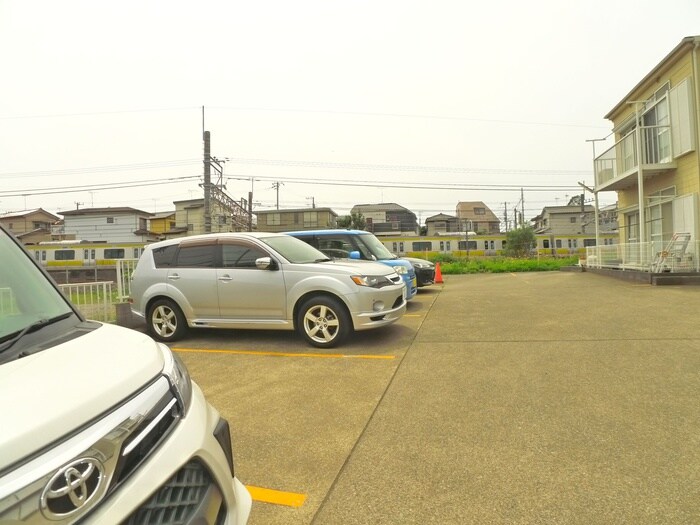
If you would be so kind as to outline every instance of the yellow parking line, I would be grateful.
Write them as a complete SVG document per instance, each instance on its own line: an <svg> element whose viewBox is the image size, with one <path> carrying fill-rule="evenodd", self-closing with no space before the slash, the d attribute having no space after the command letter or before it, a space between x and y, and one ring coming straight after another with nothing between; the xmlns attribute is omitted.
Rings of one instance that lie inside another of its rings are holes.
<svg viewBox="0 0 700 525"><path fill-rule="evenodd" d="M246 487L251 495L252 499L256 501L288 506L293 507L301 507L306 499L306 495L297 493L286 492L247 485Z"/></svg>
<svg viewBox="0 0 700 525"><path fill-rule="evenodd" d="M404 317L420 317L423 315L419 314L404 314L403 318Z"/></svg>
<svg viewBox="0 0 700 525"><path fill-rule="evenodd" d="M178 348L173 348L174 351L181 352L204 353L220 353L242 355L256 355L265 356L288 357L304 357L327 358L339 358L362 359L395 359L394 355L369 355L325 354L299 353L283 352L256 351L242 350L228 350L206 349Z"/></svg>

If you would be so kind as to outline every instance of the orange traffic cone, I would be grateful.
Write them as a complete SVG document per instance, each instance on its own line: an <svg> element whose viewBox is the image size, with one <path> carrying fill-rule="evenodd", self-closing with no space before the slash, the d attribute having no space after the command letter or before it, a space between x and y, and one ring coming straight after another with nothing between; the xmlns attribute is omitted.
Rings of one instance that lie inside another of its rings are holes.
<svg viewBox="0 0 700 525"><path fill-rule="evenodd" d="M444 282L443 280L439 261L435 263L435 277L434 282L437 284L443 284Z"/></svg>

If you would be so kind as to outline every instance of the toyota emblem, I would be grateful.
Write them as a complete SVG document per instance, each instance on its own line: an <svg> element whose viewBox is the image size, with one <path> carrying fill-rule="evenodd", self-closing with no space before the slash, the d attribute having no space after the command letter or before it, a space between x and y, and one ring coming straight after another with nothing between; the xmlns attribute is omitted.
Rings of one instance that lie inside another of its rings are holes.
<svg viewBox="0 0 700 525"><path fill-rule="evenodd" d="M102 487L105 479L104 468L101 462L94 458L86 457L74 461L64 466L52 476L42 492L41 501L41 511L46 518L55 520L67 517L85 510L94 503L95 497L103 492Z"/></svg>

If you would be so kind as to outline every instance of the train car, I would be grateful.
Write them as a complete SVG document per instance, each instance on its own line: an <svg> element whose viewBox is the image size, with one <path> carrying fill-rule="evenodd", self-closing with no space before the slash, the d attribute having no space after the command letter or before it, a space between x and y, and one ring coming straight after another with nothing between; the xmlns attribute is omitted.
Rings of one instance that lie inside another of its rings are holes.
<svg viewBox="0 0 700 525"><path fill-rule="evenodd" d="M144 250L144 243L99 243L77 240L63 241L42 242L35 245L29 245L25 246L39 264L50 269L70 268L115 267L117 260L128 259L138 259Z"/></svg>
<svg viewBox="0 0 700 525"><path fill-rule="evenodd" d="M478 235L471 232L468 235L464 233L446 234L435 236L385 237L379 238L389 251L400 256L406 256L426 258L433 257L439 254L448 254L460 257L483 257L504 256L506 246L506 234ZM596 244L595 235L585 234L558 235L548 234L537 234L535 238L535 245L531 252L533 256L565 257L576 256L585 256L586 248ZM619 243L619 238L617 233L600 234L601 243L605 245Z"/></svg>

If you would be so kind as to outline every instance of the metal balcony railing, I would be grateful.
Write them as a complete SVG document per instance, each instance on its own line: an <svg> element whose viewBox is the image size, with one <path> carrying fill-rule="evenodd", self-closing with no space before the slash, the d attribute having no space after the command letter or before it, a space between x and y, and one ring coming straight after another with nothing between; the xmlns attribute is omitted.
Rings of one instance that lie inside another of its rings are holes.
<svg viewBox="0 0 700 525"><path fill-rule="evenodd" d="M634 128L607 150L594 160L595 180L596 188L603 188L617 179L623 179L637 172L639 165L637 150L637 135L638 129ZM670 125L650 126L641 127L641 150L643 169L652 168L659 169L660 165L669 164L668 168L672 167L672 153L671 132Z"/></svg>
<svg viewBox="0 0 700 525"><path fill-rule="evenodd" d="M667 272L700 272L700 241L694 241L688 243L678 250L671 250L662 248L663 243L657 242L631 243L586 247L586 255L585 266L592 268L603 268L660 273Z"/></svg>

